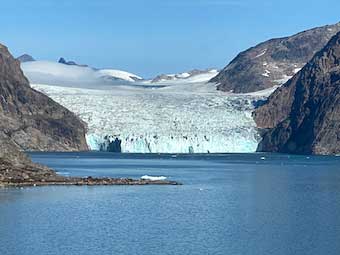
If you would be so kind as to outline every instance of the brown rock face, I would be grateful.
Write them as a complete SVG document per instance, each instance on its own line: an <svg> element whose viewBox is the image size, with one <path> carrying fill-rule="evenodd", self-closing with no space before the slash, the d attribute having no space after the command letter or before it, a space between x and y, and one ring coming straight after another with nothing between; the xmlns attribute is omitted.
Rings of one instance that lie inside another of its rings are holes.
<svg viewBox="0 0 340 255"><path fill-rule="evenodd" d="M219 84L218 89L224 91L231 91L237 93L247 93L265 89L282 84L294 75L301 68L319 51L323 48L332 37L340 31L340 23L334 25L321 27L302 32L293 36L277 39L273 39L260 44L241 53L226 67L215 77L210 81Z"/></svg>
<svg viewBox="0 0 340 255"><path fill-rule="evenodd" d="M42 166L32 163L30 159L22 152L20 151L18 146L8 139L7 135L6 135L0 131L0 187L3 182L15 182L19 180L23 181L24 180L28 181L29 180L38 179L57 178L58 176L51 170L46 167Z"/></svg>
<svg viewBox="0 0 340 255"><path fill-rule="evenodd" d="M86 126L80 119L71 112L43 94L32 89L29 85L28 81L21 71L19 61L14 59L6 47L0 44L0 132L15 144L22 150L41 151L79 151L88 150L85 138Z"/></svg>
<svg viewBox="0 0 340 255"><path fill-rule="evenodd" d="M309 63L304 68L282 87L276 91L269 98L266 104L256 110L254 114L254 118L259 127L269 130L263 135L263 140L259 146L260 151L308 154L340 154L340 32L329 41L329 42L321 51L317 53Z"/></svg>

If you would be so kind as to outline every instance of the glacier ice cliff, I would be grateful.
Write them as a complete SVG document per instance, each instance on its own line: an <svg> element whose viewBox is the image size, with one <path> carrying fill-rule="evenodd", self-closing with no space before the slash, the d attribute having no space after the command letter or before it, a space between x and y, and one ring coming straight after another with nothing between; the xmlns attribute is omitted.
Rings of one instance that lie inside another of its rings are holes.
<svg viewBox="0 0 340 255"><path fill-rule="evenodd" d="M88 124L87 140L89 147L93 150L114 151L119 149L123 152L136 153L211 153L242 152L255 152L260 139L256 129L256 125L252 118L251 113L254 107L254 102L262 95L234 95L216 91L212 85L202 83L192 84L172 83L158 87L145 85L141 86L121 86L102 89L96 88L91 89L34 84L32 87L48 95L61 104L74 112Z"/></svg>

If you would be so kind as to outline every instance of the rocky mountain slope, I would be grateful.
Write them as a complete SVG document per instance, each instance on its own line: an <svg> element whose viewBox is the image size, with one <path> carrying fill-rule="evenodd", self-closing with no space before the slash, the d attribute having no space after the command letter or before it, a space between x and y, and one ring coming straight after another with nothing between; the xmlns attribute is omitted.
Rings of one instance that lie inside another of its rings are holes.
<svg viewBox="0 0 340 255"><path fill-rule="evenodd" d="M36 180L50 180L65 179L59 176L54 172L46 167L32 163L31 161L24 153L20 152L19 147L10 140L7 135L0 131L0 187L5 183L16 183L26 181L26 182Z"/></svg>
<svg viewBox="0 0 340 255"><path fill-rule="evenodd" d="M43 94L32 89L20 68L20 62L13 58L6 47L0 44L0 129L1 133L22 150L47 151L76 151L88 149L85 138L86 125L80 119L71 112Z"/></svg>
<svg viewBox="0 0 340 255"><path fill-rule="evenodd" d="M215 77L210 81L219 84L218 89L222 91L241 93L245 93L257 91L284 84L290 78L294 75L313 57L315 53L322 49L335 34L340 31L340 22L338 24L315 28L289 37L269 40L245 51L241 53L226 67Z"/></svg>
<svg viewBox="0 0 340 255"><path fill-rule="evenodd" d="M266 103L255 111L254 118L258 126L269 130L264 134L263 140L259 146L260 151L310 154L340 154L340 32L329 41L329 42L321 51L317 53L309 63L305 67L283 86L277 90L271 95Z"/></svg>
<svg viewBox="0 0 340 255"><path fill-rule="evenodd" d="M198 77L202 77L206 76L207 77L207 81L211 78L217 75L218 71L215 69L211 69L201 70L195 69L190 71L176 74L162 74L157 76L150 81L152 83L161 83L175 81L181 81L185 82L189 80L193 80Z"/></svg>

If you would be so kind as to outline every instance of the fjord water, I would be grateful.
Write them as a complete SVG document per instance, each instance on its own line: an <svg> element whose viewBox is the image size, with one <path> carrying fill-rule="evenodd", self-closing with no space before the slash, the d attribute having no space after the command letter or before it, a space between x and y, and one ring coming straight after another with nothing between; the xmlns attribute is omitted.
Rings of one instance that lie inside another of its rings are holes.
<svg viewBox="0 0 340 255"><path fill-rule="evenodd" d="M157 155L91 153L31 153L34 161L48 165L65 175L78 176L106 176L139 178L144 175L163 176L182 182L183 186L152 186L68 187L41 187L0 189L0 255L12 255L83 254L87 255L106 254L248 254L256 255L271 254L306 254L310 255L331 254L340 254L340 157L295 156L274 154Z"/></svg>

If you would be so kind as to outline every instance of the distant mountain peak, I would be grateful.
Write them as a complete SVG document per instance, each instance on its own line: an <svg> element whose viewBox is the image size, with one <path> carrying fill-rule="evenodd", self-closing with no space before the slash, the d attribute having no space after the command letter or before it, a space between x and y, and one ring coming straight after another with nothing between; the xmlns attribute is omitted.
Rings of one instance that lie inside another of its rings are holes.
<svg viewBox="0 0 340 255"><path fill-rule="evenodd" d="M37 61L30 55L28 54L24 54L20 56L16 59L18 60L22 63L27 62Z"/></svg>
<svg viewBox="0 0 340 255"><path fill-rule="evenodd" d="M88 65L78 64L74 61L67 61L65 58L61 57L58 61L58 63L68 65L72 65L84 67L88 67Z"/></svg>

